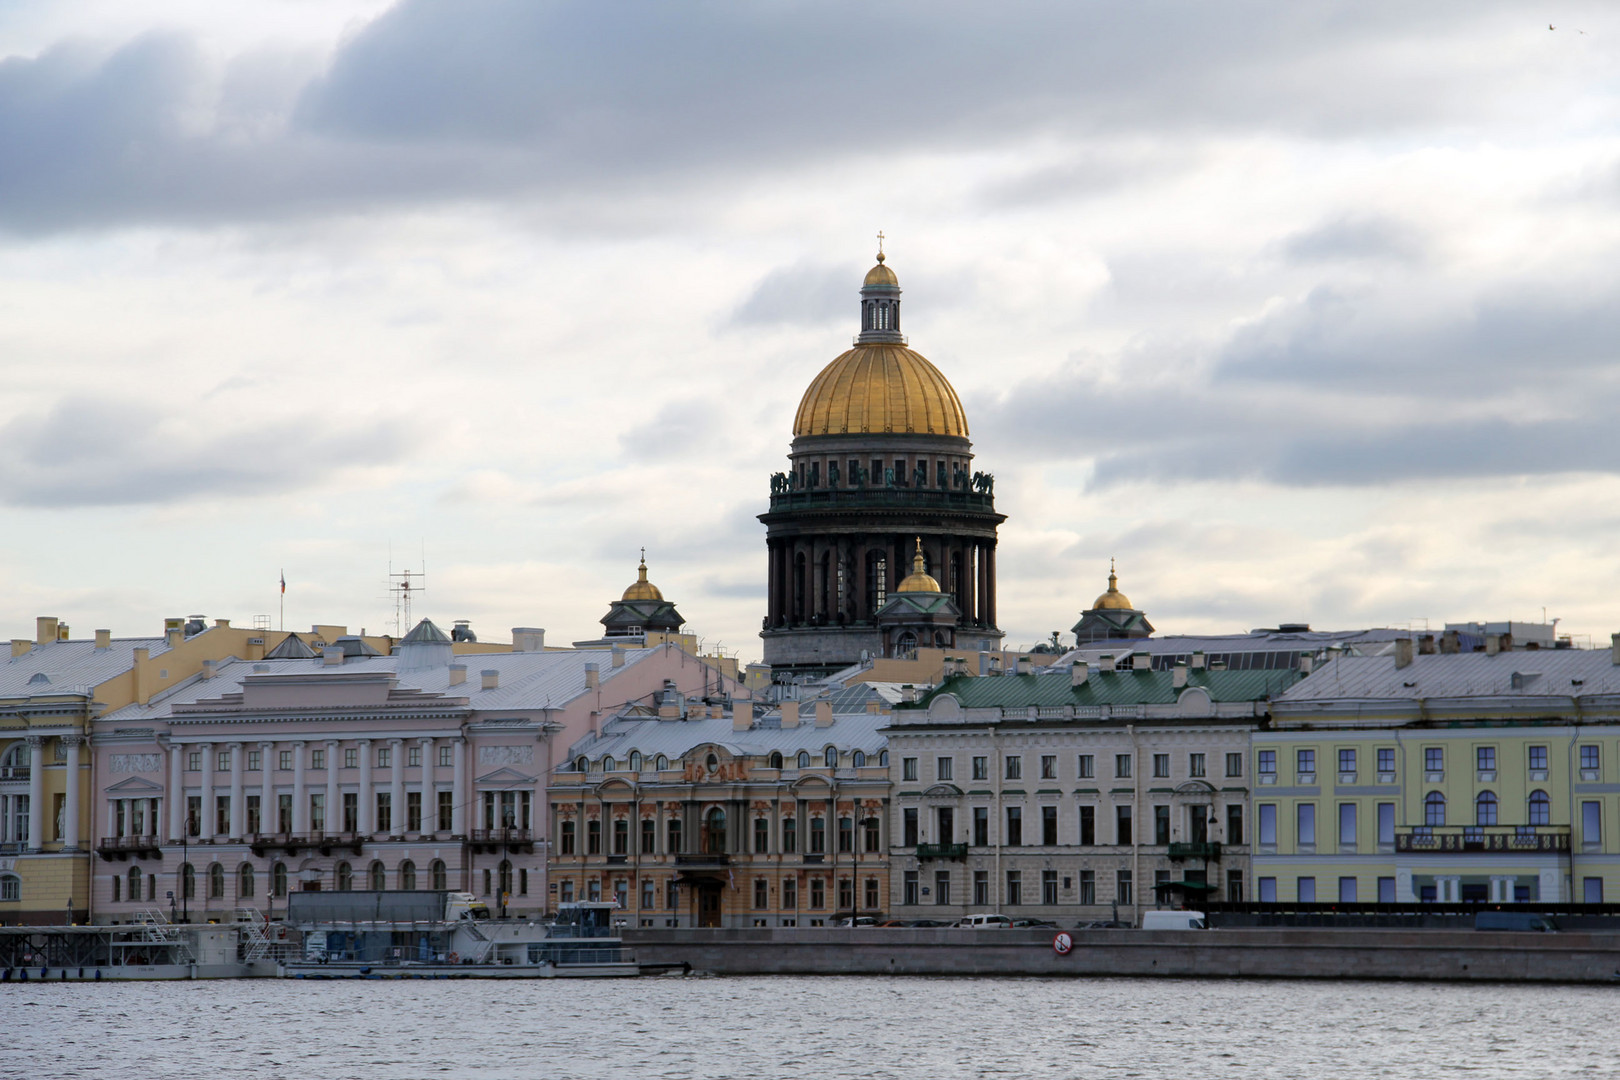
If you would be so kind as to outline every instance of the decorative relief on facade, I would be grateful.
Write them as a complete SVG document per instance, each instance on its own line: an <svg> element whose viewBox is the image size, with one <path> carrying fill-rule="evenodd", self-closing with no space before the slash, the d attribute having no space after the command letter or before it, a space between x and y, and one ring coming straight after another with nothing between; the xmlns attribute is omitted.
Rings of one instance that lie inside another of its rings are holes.
<svg viewBox="0 0 1620 1080"><path fill-rule="evenodd" d="M109 769L112 774L133 773L147 773L160 772L162 768L162 755L154 754L114 754L109 756Z"/></svg>
<svg viewBox="0 0 1620 1080"><path fill-rule="evenodd" d="M523 765L532 764L534 759L534 747L530 745L480 745L478 752L479 765Z"/></svg>

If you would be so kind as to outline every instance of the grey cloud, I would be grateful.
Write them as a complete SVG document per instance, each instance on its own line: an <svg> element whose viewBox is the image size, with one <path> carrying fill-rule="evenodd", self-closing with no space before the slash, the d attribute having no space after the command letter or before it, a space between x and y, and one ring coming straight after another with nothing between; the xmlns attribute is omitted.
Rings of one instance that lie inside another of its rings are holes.
<svg viewBox="0 0 1620 1080"><path fill-rule="evenodd" d="M1031 136L1069 138L1096 132L1276 131L1325 136L1484 116L1511 88L1455 51L1424 50L1419 63L1391 43L1456 36L1459 25L1491 18L1491 5L1459 2L1377 9L1345 3L1278 8L1258 1L1220 7L1149 1L1121 11L1104 3L944 4L936 3L624 7L597 3L502 0L455 6L407 0L345 39L320 77L295 86L308 63L243 62L218 79L191 43L178 37L144 37L101 59L67 47L0 63L0 227L32 232L132 222L209 222L368 210L386 204L523 192L603 199L671 195L680 176L730 184L762 171L968 145L976 151ZM1344 80L1376 60L1381 66L1377 83L1348 96ZM1021 198L1037 197L1042 184L1073 182L1061 177L1028 180Z"/></svg>
<svg viewBox="0 0 1620 1080"><path fill-rule="evenodd" d="M1401 262L1417 262L1425 257L1427 245L1422 232L1410 224L1386 217L1372 216L1343 216L1289 236L1280 245L1283 256L1292 262L1309 263L1354 260L1387 260Z"/></svg>
<svg viewBox="0 0 1620 1080"><path fill-rule="evenodd" d="M817 325L840 319L847 322L853 320L859 279L853 276L849 265L834 266L802 264L775 270L765 276L731 316L730 325L737 327L777 324Z"/></svg>
<svg viewBox="0 0 1620 1080"><path fill-rule="evenodd" d="M221 436L189 435L182 416L162 414L132 402L97 398L65 399L45 414L19 417L0 427L0 456L9 464L0 474L0 503L24 507L63 508L174 504L201 498L232 498L282 493L312 487L351 467L387 464L406 456L407 439L404 427L388 421L373 422L338 434L311 421Z"/></svg>

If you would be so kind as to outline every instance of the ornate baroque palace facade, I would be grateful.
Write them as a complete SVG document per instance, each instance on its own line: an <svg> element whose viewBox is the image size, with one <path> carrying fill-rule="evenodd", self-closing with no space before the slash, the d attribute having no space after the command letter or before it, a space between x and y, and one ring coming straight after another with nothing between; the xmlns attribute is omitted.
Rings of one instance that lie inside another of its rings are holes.
<svg viewBox="0 0 1620 1080"><path fill-rule="evenodd" d="M861 327L853 348L836 358L811 382L797 410L787 472L773 475L769 511L759 517L766 526L769 557L768 612L763 622L764 658L778 680L826 673L874 656L906 656L919 647L948 647L974 651L999 648L995 611L995 553L1000 516L994 509L992 476L974 471L967 419L956 392L941 372L908 345L900 330L898 280L880 252L861 289ZM931 590L908 589L904 603L895 603L903 579L919 564Z"/></svg>

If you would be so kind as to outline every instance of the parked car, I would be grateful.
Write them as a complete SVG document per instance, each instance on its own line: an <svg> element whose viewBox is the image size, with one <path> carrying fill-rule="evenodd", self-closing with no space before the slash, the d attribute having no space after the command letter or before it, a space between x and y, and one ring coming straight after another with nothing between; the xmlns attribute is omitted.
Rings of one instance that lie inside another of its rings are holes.
<svg viewBox="0 0 1620 1080"><path fill-rule="evenodd" d="M842 918L834 924L839 927L869 928L878 926L877 918L870 916L861 916L852 918Z"/></svg>
<svg viewBox="0 0 1620 1080"><path fill-rule="evenodd" d="M1095 920L1091 921L1084 921L1077 924L1077 929L1131 929L1135 927L1130 922L1115 920Z"/></svg>
<svg viewBox="0 0 1620 1080"><path fill-rule="evenodd" d="M1144 913L1141 928L1145 930L1202 930L1207 928L1204 913L1195 911L1171 910L1169 911L1150 911Z"/></svg>
<svg viewBox="0 0 1620 1080"><path fill-rule="evenodd" d="M987 914L968 914L954 924L958 928L985 929L1001 929L1010 928L1012 921L1008 916L997 914Z"/></svg>
<svg viewBox="0 0 1620 1080"><path fill-rule="evenodd" d="M1552 919L1539 913L1511 911L1482 911L1475 914L1474 929L1480 931L1513 931L1556 932L1558 928Z"/></svg>
<svg viewBox="0 0 1620 1080"><path fill-rule="evenodd" d="M918 919L909 921L903 924L909 927L920 928L934 928L949 927L955 924L948 921L929 919Z"/></svg>
<svg viewBox="0 0 1620 1080"><path fill-rule="evenodd" d="M1012 921L1011 926L1014 928L1049 928L1056 929L1058 925L1054 922L1046 920L1027 918Z"/></svg>

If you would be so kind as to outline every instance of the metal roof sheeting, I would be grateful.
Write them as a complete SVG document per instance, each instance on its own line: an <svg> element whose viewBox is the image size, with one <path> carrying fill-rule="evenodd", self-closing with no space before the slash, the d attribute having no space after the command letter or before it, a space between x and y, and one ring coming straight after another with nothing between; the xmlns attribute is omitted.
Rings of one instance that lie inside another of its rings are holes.
<svg viewBox="0 0 1620 1080"><path fill-rule="evenodd" d="M114 639L107 649L97 649L93 639L49 642L35 645L24 655L9 658L0 668L0 698L7 698L89 692L102 683L132 669L134 665L133 650L146 647L154 658L170 650L165 639L161 637ZM34 682L38 675L44 675L50 682Z"/></svg>
<svg viewBox="0 0 1620 1080"><path fill-rule="evenodd" d="M1092 671L1083 685L1074 688L1069 679L1051 675L955 676L925 696L920 704L924 707L937 697L953 694L965 708L1001 708L1173 704L1186 688L1203 688L1214 702L1258 701L1280 694L1300 677L1291 670L1215 671L1205 670L1188 671L1185 689L1173 685L1174 673L1166 671Z"/></svg>
<svg viewBox="0 0 1620 1080"><path fill-rule="evenodd" d="M1343 657L1326 663L1278 699L1280 703L1334 700L1404 700L1479 697L1576 697L1620 694L1620 666L1613 664L1610 650L1541 649L1508 651L1497 653L1415 654L1412 664L1398 669L1393 656Z"/></svg>

